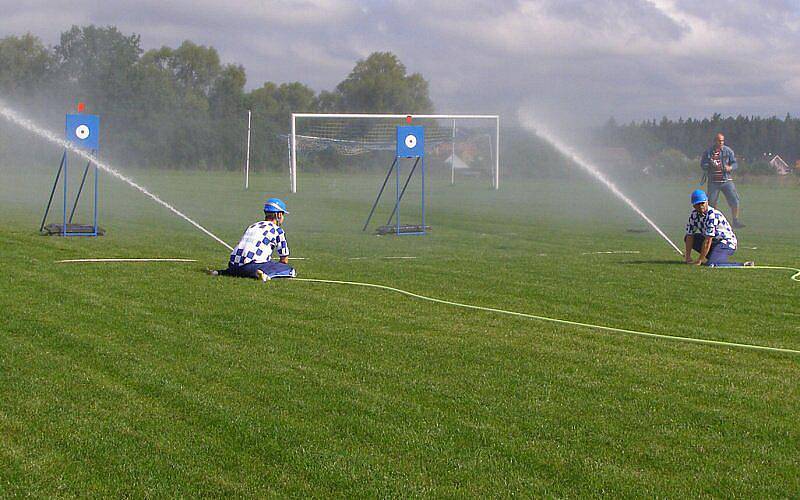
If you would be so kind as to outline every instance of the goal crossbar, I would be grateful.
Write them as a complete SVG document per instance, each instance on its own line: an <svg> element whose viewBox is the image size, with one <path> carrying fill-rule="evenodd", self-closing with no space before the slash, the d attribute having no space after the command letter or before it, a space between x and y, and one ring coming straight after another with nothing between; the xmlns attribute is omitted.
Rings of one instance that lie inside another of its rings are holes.
<svg viewBox="0 0 800 500"><path fill-rule="evenodd" d="M495 120L495 144L494 157L495 163L492 178L493 189L499 189L500 164L499 159L499 152L500 120L499 115L467 114L380 114L358 113L291 113L290 156L291 193L297 193L297 141L296 124L297 118L350 118L373 119L403 119L409 117L413 119L439 119L458 120L484 119Z"/></svg>

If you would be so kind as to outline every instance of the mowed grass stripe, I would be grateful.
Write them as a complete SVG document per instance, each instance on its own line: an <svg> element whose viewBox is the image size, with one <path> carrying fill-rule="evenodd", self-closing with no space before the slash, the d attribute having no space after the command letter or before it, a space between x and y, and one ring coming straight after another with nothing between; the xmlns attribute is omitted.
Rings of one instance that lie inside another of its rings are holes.
<svg viewBox="0 0 800 500"><path fill-rule="evenodd" d="M584 396L591 398L592 390L604 386L608 383L608 379L599 376L597 379L586 378L583 374L585 370L575 365L574 367L564 370L563 367L558 370L564 373L562 377L566 380L562 380L553 387L548 388L548 391L568 391L574 388L573 386L585 388L581 392L585 391L589 388L589 392ZM459 411L459 408L466 412L476 407L472 405L467 404L465 408L463 405L471 401L468 399L461 398L451 395L462 393L467 394L475 392L473 387L468 387L469 390L465 391L463 386L460 391L458 390L454 391L447 387L443 387L439 394L443 398L446 400L451 400L456 399L455 404L447 411ZM485 365L486 367L495 366L495 369L487 370L486 375L481 379L490 381L502 373L502 368L508 369L508 357L510 353L501 351L495 356L490 357ZM316 372L318 378L324 378L319 375L319 360L316 364L303 365L300 368L308 372L310 377L313 377ZM608 366L608 369L600 372L601 375L609 376L613 379L614 377L612 368ZM515 371L525 373L527 363L523 362L520 367L517 367ZM638 359L629 361L635 361L635 364L643 363L646 365L651 364L652 361ZM586 349L586 344L582 345L573 345L574 350L581 351ZM315 351L313 343L312 341L307 347L311 352ZM430 384L425 382L424 386L425 392L430 391ZM506 359L505 366L501 363L501 365L497 367L496 363L501 360ZM480 397L476 397L476 403L480 404L482 402ZM694 391L698 388L692 387L687 387L687 390ZM354 344L346 343L352 350ZM639 356L642 354L638 350L634 350L638 352L634 356ZM495 389L497 388L495 384L488 383ZM403 390L398 390L397 394L403 394ZM438 358L433 355L430 359L436 360ZM468 344L468 342L464 342L460 347ZM419 363L424 363L426 360L420 360ZM210 395L210 399L214 399L214 395ZM434 371L433 367L437 365L434 363L431 371ZM458 379L461 377L451 377L454 379ZM595 355L599 355L600 353L596 351ZM323 361L327 356L322 356ZM504 379L509 380L508 375ZM216 421L213 425L219 425ZM424 337L422 334L417 337ZM369 354L374 351L369 350ZM512 375L511 380L515 379ZM572 382L567 383L568 379ZM351 339L355 341L356 337ZM471 341L475 341L472 337ZM411 348L415 346L407 346ZM580 415L575 417L580 418ZM341 372L339 376L343 375ZM499 378L498 381L503 379ZM410 348L408 351L412 351ZM465 361L463 358L461 361ZM465 363L468 365L471 363ZM416 396L413 393L412 396Z"/></svg>
<svg viewBox="0 0 800 500"><path fill-rule="evenodd" d="M109 185L106 237L95 240L42 239L27 231L21 206L1 213L0 252L11 265L0 298L1 360L0 425L4 431L0 483L5 491L46 495L282 495L347 496L547 494L565 496L597 494L669 496L733 494L780 497L800 490L796 473L799 445L797 380L800 363L786 356L597 335L583 330L399 299L392 295L345 289L304 290L289 282L262 283L204 276L204 266L223 266L227 255L215 242ZM287 228L293 253L314 258L297 264L302 275L383 283L457 301L655 331L791 344L798 333L789 313L798 312L793 281L768 273L716 273L674 264L668 247L650 235L624 232L633 221L589 185L549 186L542 183L517 183L506 192L514 210L480 184L460 186L437 199L435 231L427 238L381 238L359 233L363 206L330 189L330 177L303 181L310 191L288 199L292 215ZM162 197L234 240L259 210L259 193L242 193L237 175L149 174ZM200 265L176 267L53 267L58 258L186 252ZM774 262L790 263L794 247L764 226L739 239L756 239ZM687 208L672 209L672 186L650 197L658 217L682 226ZM349 255L418 255L415 261L346 261ZM777 191L763 210L793 208L793 193ZM580 256L585 250L631 248L644 256ZM555 203L571 189L574 211ZM336 186L354 182L354 176L338 176ZM745 184L742 197L761 198Z"/></svg>
<svg viewBox="0 0 800 500"><path fill-rule="evenodd" d="M455 302L426 296L389 286L371 283L307 278L295 278L289 281L297 282L320 283L338 285L347 285L384 290L416 299L454 307L525 318L541 321L556 323L562 325L599 330L605 332L625 334L656 339L719 346L723 347L748 349L789 354L800 354L800 350L795 350L773 346L728 342L710 339L701 339L676 335L667 335L579 322L519 312Z"/></svg>

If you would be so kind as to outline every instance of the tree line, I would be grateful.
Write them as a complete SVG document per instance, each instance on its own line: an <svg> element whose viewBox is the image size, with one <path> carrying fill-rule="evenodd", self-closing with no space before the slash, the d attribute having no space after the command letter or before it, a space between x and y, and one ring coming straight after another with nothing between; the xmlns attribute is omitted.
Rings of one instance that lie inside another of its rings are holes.
<svg viewBox="0 0 800 500"><path fill-rule="evenodd" d="M86 102L86 112L101 115L101 154L127 164L163 168L241 169L246 138L247 110L252 110L253 138L251 165L255 168L280 168L286 165L286 135L291 112L431 113L433 109L426 80L418 73L409 74L396 55L389 52L376 52L357 62L349 75L332 90L317 92L301 82L283 83L266 82L248 91L246 73L242 64L222 63L216 48L185 41L177 48L165 47L144 51L138 34L123 34L115 26L74 26L61 34L58 45L48 47L32 34L0 38L0 97L51 129L58 130L67 112L75 112L76 102ZM5 123L0 123L0 155L13 158L37 149L36 143Z"/></svg>
<svg viewBox="0 0 800 500"><path fill-rule="evenodd" d="M743 172L758 174L775 172L767 163L776 155L780 155L791 167L800 156L800 120L787 114L784 118L747 116L725 117L717 113L710 118L672 120L665 118L619 125L612 118L598 130L598 137L604 144L626 148L638 163L673 170L669 174L683 174L688 169L696 171L699 157L713 144L714 136L718 133L724 133L727 145L733 147Z"/></svg>
<svg viewBox="0 0 800 500"><path fill-rule="evenodd" d="M291 112L433 113L428 83L420 73L410 73L392 52L376 52L355 63L351 72L331 90L317 91L300 82L282 83L266 82L257 87L249 87L243 65L222 62L216 49L186 40L177 48L165 47L144 51L138 34L124 34L113 26L74 26L59 35L59 43L49 48L31 34L0 37L0 98L52 130L59 130L66 112L74 112L77 101L87 102L87 112L101 115L101 156L131 165L161 168L195 168L236 170L242 167L246 138L247 110L252 110L253 128L251 166L255 169L286 168L289 121ZM717 113L710 118L642 121L620 125L612 119L596 130L597 144L629 150L638 171L650 169L659 175L688 176L697 174L698 157L712 142L715 132L722 132L736 152L744 171L767 173L773 170L765 163L776 153L792 165L800 156L800 122L797 118L723 117ZM575 175L567 160L548 145L522 128L506 125L501 133L501 158L506 174L557 177ZM0 159L53 162L52 148L26 133L15 130L8 123L0 122ZM317 157L326 169L338 161L332 154Z"/></svg>

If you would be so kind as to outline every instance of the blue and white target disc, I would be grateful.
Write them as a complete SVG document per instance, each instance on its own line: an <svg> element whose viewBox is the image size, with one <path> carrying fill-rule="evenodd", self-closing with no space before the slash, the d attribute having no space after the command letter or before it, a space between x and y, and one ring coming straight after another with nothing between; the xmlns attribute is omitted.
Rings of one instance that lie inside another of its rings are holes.
<svg viewBox="0 0 800 500"><path fill-rule="evenodd" d="M412 149L416 146L417 142L417 138L413 135L407 135L404 142L407 148Z"/></svg>
<svg viewBox="0 0 800 500"><path fill-rule="evenodd" d="M90 135L90 129L87 125L83 124L76 127L75 132L75 136L79 139L83 140L87 139Z"/></svg>

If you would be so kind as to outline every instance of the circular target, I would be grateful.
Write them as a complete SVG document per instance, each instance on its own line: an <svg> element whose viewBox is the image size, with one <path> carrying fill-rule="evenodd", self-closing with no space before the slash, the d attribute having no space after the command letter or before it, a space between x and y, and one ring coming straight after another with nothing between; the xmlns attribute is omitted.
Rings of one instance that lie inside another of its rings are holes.
<svg viewBox="0 0 800 500"><path fill-rule="evenodd" d="M83 140L87 139L90 135L90 130L88 126L84 124L78 126L75 130L75 134L78 139Z"/></svg>
<svg viewBox="0 0 800 500"><path fill-rule="evenodd" d="M405 139L405 144L408 148L412 149L416 146L417 142L417 140L416 136L412 135L408 135Z"/></svg>

